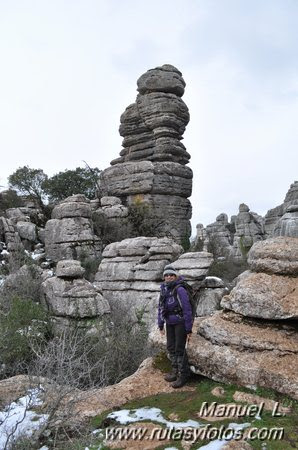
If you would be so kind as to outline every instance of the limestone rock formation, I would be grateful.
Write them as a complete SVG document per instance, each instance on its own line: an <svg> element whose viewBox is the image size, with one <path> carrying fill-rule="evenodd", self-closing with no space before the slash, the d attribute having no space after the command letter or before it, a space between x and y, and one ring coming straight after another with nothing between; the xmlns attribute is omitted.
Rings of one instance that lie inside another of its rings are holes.
<svg viewBox="0 0 298 450"><path fill-rule="evenodd" d="M186 126L189 120L188 108L181 98L184 92L185 83L180 72L174 66L165 65L148 71L138 79L138 95L135 103L131 104L121 116L120 134L124 137L123 142L123 149L120 153L120 157L112 161L110 167L100 173L100 188L103 196L119 198L123 206L133 205L140 202L149 206L153 217L158 226L153 234L159 237L171 236L179 243L190 236L190 229L191 205L188 198L191 194L192 186L192 170L184 165L188 163L190 157L181 141Z"/></svg>
<svg viewBox="0 0 298 450"><path fill-rule="evenodd" d="M22 250L24 250L19 234L16 230L12 221L9 219L2 217L0 217L0 241L5 242L6 246L8 252L16 252Z"/></svg>
<svg viewBox="0 0 298 450"><path fill-rule="evenodd" d="M228 289L226 287L224 283L220 278L212 276L207 276L202 283L199 293L198 300L198 304L197 308L196 313L198 317L204 316L208 316L214 314L217 310L221 309L220 304L223 296L228 293Z"/></svg>
<svg viewBox="0 0 298 450"><path fill-rule="evenodd" d="M254 273L239 282L229 295L224 297L220 305L226 309L230 309L245 316L267 319L277 320L286 319L298 319L298 278L289 277L278 275L270 275L263 273Z"/></svg>
<svg viewBox="0 0 298 450"><path fill-rule="evenodd" d="M179 275L183 276L186 281L191 282L199 281L203 280L206 276L209 268L213 261L213 257L211 253L205 252L189 252L181 255L178 260L174 261L172 266L179 271Z"/></svg>
<svg viewBox="0 0 298 450"><path fill-rule="evenodd" d="M59 261L63 259L76 259L86 254L90 257L99 257L101 249L101 240L93 233L93 225L91 217L92 212L89 200L83 195L78 194L67 198L61 202L53 209L52 218L46 223L45 232L45 244L46 256L54 261Z"/></svg>
<svg viewBox="0 0 298 450"><path fill-rule="evenodd" d="M169 238L141 237L136 238L129 238L122 241L113 243L106 246L102 255L103 258L99 266L94 285L98 288L111 304L116 302L121 302L126 305L132 311L140 311L143 309L147 312L145 315L149 321L155 320L159 291L159 286L162 279L162 274L164 266L178 257L183 251L182 247Z"/></svg>
<svg viewBox="0 0 298 450"><path fill-rule="evenodd" d="M228 256L232 253L233 236L229 228L228 216L224 213L220 213L217 217L215 222L206 226L206 235L207 246L214 255L215 257L224 256Z"/></svg>
<svg viewBox="0 0 298 450"><path fill-rule="evenodd" d="M287 275L293 275L298 276L298 238L282 237L276 237L265 240L267 241L257 243L252 247L248 255L248 261L251 269L257 272L263 272Z"/></svg>
<svg viewBox="0 0 298 450"><path fill-rule="evenodd" d="M239 205L239 212L237 216L232 216L230 223L228 220L228 216L224 213L222 213L216 218L216 222L208 225L205 230L200 227L197 230L197 235L196 240L203 240L203 247L207 245L208 250L212 252L215 257L232 257L240 259L244 257L255 242L265 239L264 219L256 213L251 211L249 207L244 203Z"/></svg>
<svg viewBox="0 0 298 450"><path fill-rule="evenodd" d="M297 214L298 206L298 181L294 181L296 182L292 183L286 195L284 202L280 205L268 211L265 217L265 229L268 236L283 236L298 237L298 212Z"/></svg>
<svg viewBox="0 0 298 450"><path fill-rule="evenodd" d="M285 236L298 237L298 202L297 200L297 204L294 204L287 207L285 212L281 218L278 222L275 231L275 235Z"/></svg>
<svg viewBox="0 0 298 450"><path fill-rule="evenodd" d="M211 254L204 252L182 254L183 248L170 238L140 237L126 239L120 242L116 242L106 246L103 252L103 258L99 266L94 283L112 305L122 301L130 311L145 311L145 319L151 324L156 322L157 307L159 295L159 291L164 265L171 263L176 268L179 274L183 276L192 284L198 283L204 279L213 260Z"/></svg>
<svg viewBox="0 0 298 450"><path fill-rule="evenodd" d="M264 221L262 217L256 213L252 212L249 207L245 204L239 204L239 212L235 219L235 232L233 242L233 256L240 258L243 258L254 243L258 241L263 240L265 236Z"/></svg>
<svg viewBox="0 0 298 450"><path fill-rule="evenodd" d="M221 305L225 310L216 312L210 317L197 320L197 335L193 337L188 348L190 361L196 372L215 380L234 383L242 385L257 385L271 388L298 399L298 337L297 330L298 308L297 238L279 237L255 243L250 251L249 262L252 270L263 271L257 272L247 271L239 277L236 285L229 295L222 298ZM162 346L162 341L157 333L153 333L152 340Z"/></svg>
<svg viewBox="0 0 298 450"><path fill-rule="evenodd" d="M190 157L182 143L180 142L186 126L189 120L189 113L187 107L181 98L184 93L185 82L180 71L173 66L169 65L164 65L153 69L149 70L139 78L137 82L139 94L137 97L136 102L130 105L121 116L120 135L124 137L123 144L123 149L120 154L120 158L112 162L112 164L130 161L144 160L157 161L171 161L186 164Z"/></svg>
<svg viewBox="0 0 298 450"><path fill-rule="evenodd" d="M72 260L63 260L58 262L56 270L56 276L47 279L42 285L44 296L44 302L49 311L53 315L56 331L60 331L72 325L84 327L89 327L89 319L100 318L110 312L109 304L105 297L88 281L83 278L84 270L78 261Z"/></svg>

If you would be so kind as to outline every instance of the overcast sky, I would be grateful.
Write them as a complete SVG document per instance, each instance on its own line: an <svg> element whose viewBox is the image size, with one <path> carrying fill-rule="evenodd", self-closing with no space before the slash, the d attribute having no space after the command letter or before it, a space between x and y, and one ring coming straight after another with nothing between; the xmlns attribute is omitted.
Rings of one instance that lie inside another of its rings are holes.
<svg viewBox="0 0 298 450"><path fill-rule="evenodd" d="M291 183L298 179L298 0L18 0L0 0L0 142L1 156L0 185L7 186L7 176L23 165L42 169L49 175L84 165L83 160L102 169L108 167L111 160L119 155L122 139L118 132L120 115L129 104L136 100L136 79L148 69L167 63L179 68L187 84L184 99L189 108L191 119L184 136L184 142L191 157L190 165L194 173L192 202L193 208L192 224L213 222L219 213L236 214L240 203L246 202L254 212L264 215L268 209L281 204Z"/></svg>

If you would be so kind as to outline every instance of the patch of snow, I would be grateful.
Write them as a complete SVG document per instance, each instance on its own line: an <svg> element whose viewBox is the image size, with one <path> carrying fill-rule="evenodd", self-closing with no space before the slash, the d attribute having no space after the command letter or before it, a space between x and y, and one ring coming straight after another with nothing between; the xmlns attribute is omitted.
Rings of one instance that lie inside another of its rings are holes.
<svg viewBox="0 0 298 450"><path fill-rule="evenodd" d="M45 254L46 253L38 253L32 252L30 256L31 256L32 259L37 260L42 258Z"/></svg>
<svg viewBox="0 0 298 450"><path fill-rule="evenodd" d="M184 428L193 427L197 428L201 426L201 423L193 420L189 420L185 422L173 422L169 421L164 418L160 409L156 408L142 407L144 408L140 408L131 410L126 409L117 411L111 413L106 417L115 419L121 424L125 424L135 422L142 420L146 420L155 421L164 424L169 428Z"/></svg>
<svg viewBox="0 0 298 450"><path fill-rule="evenodd" d="M206 276L205 279L210 279L218 281L222 281L222 279L218 277L214 276Z"/></svg>
<svg viewBox="0 0 298 450"><path fill-rule="evenodd" d="M42 388L34 388L36 389L29 390L27 395L10 404L4 411L0 412L0 448L4 448L8 444L7 448L11 448L13 441L21 436L31 436L34 431L39 429L48 419L48 415L44 414L38 414L30 409L43 404L39 397Z"/></svg>
<svg viewBox="0 0 298 450"><path fill-rule="evenodd" d="M4 255L9 255L9 252L7 250L3 249L1 253L2 257Z"/></svg>

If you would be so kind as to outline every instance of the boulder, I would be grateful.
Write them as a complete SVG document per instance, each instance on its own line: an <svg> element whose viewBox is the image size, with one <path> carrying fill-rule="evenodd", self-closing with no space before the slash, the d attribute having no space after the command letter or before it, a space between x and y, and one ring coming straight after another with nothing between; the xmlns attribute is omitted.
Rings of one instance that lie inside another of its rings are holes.
<svg viewBox="0 0 298 450"><path fill-rule="evenodd" d="M57 263L56 270L56 277L63 278L79 278L84 276L85 270L81 265L79 261L73 260L62 260Z"/></svg>
<svg viewBox="0 0 298 450"><path fill-rule="evenodd" d="M18 221L16 225L16 228L21 239L28 241L33 244L37 243L37 229L36 225L30 222L26 221Z"/></svg>
<svg viewBox="0 0 298 450"><path fill-rule="evenodd" d="M189 252L181 255L172 265L178 270L179 274L184 277L186 281L199 281L204 279L208 272L209 268L213 261L213 257L211 253L205 252Z"/></svg>
<svg viewBox="0 0 298 450"><path fill-rule="evenodd" d="M24 249L19 235L15 228L13 223L11 219L3 218L5 217L0 217L0 241L5 242L8 253L13 252L23 251Z"/></svg>
<svg viewBox="0 0 298 450"><path fill-rule="evenodd" d="M217 288L201 288L199 292L198 300L198 304L196 314L198 317L211 315L221 308L220 305L223 296L228 293L226 287L219 287Z"/></svg>
<svg viewBox="0 0 298 450"><path fill-rule="evenodd" d="M289 237L274 237L261 242L256 243L251 249L248 256L248 262L251 269L255 271L288 275L298 275L298 239Z"/></svg>
<svg viewBox="0 0 298 450"><path fill-rule="evenodd" d="M230 294L222 298L221 306L226 309L232 310L245 316L267 319L275 320L294 319L298 319L298 278L276 275L271 275L263 273L252 273L251 275L240 280Z"/></svg>
<svg viewBox="0 0 298 450"><path fill-rule="evenodd" d="M43 297L43 302L53 316L54 330L57 332L71 326L80 327L84 327L88 326L88 319L100 319L111 311L107 300L94 285L82 277L84 270L80 265L79 261L71 260L67 260L58 262L56 272L56 276L49 278L42 283Z"/></svg>
<svg viewBox="0 0 298 450"><path fill-rule="evenodd" d="M45 239L45 250L47 258L57 261L64 259L77 259L87 254L89 257L98 258L101 253L101 240L94 234L93 227L93 223L91 217L91 208L90 201L86 199L84 195L75 195L65 199L55 207L52 213L53 218L47 221L44 233Z"/></svg>

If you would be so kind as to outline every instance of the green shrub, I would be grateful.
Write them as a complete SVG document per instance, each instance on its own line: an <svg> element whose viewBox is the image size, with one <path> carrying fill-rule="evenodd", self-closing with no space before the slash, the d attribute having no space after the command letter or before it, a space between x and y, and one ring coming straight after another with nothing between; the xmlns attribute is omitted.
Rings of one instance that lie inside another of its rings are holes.
<svg viewBox="0 0 298 450"><path fill-rule="evenodd" d="M34 355L31 346L33 341L44 342L50 330L48 317L46 312L42 307L31 300L14 297L11 302L9 311L6 314L2 312L0 316L0 358L2 365L2 375L10 376L16 373L21 369L27 366Z"/></svg>
<svg viewBox="0 0 298 450"><path fill-rule="evenodd" d="M14 297L18 297L38 303L40 302L42 293L41 292L41 280L40 275L41 269L37 265L34 264L30 265L25 265L21 267L18 271L11 274L5 281L0 291L0 311L3 311L7 313L10 309L11 303Z"/></svg>

